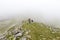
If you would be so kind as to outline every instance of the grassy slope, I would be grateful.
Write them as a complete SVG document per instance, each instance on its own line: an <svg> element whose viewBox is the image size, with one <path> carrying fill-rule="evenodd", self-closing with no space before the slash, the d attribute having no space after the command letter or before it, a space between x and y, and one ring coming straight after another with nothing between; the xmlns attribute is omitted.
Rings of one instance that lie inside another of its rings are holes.
<svg viewBox="0 0 60 40"><path fill-rule="evenodd" d="M31 36L31 40L55 40L53 39L59 40L60 38L56 38L59 37L60 37L60 34L56 32L57 33L52 33L52 32L49 28L45 27L47 26L41 23L37 23L35 22L33 23L25 23L22 25L23 29L27 30L31 30L31 32L29 33Z"/></svg>
<svg viewBox="0 0 60 40"><path fill-rule="evenodd" d="M15 25L15 20L6 20L8 21L4 21L0 22L0 34L4 33L8 28L9 30L9 26L10 28L14 23Z"/></svg>
<svg viewBox="0 0 60 40"><path fill-rule="evenodd" d="M59 34L58 32L52 33L54 31L50 31L52 30L46 27L48 26L44 25L46 24L40 23L35 22L31 23L26 22L22 24L23 30L28 30L26 31L30 30L31 32L28 34L31 35L31 39L29 40L55 40L53 39L57 40L60 40L60 32ZM14 26L7 31L11 31L12 29L12 31L16 28L14 27L19 27L19 25L16 25ZM15 22L10 21L13 23ZM57 38L58 36L59 38ZM11 26L11 25L10 24L10 26ZM13 36L12 37L13 39Z"/></svg>

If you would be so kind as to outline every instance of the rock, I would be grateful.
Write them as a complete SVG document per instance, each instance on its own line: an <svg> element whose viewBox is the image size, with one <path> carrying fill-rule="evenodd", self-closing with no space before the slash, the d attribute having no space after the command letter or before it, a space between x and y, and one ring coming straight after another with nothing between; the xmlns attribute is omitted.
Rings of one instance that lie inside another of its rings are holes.
<svg viewBox="0 0 60 40"><path fill-rule="evenodd" d="M15 35L16 37L21 36L22 36L22 33L19 33Z"/></svg>
<svg viewBox="0 0 60 40"><path fill-rule="evenodd" d="M22 37L21 40L26 40L27 38L26 37Z"/></svg>

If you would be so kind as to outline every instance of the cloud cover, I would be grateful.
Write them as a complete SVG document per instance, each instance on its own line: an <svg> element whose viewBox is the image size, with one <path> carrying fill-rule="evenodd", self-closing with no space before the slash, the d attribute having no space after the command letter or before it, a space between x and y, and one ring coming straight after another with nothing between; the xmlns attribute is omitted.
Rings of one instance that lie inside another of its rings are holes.
<svg viewBox="0 0 60 40"><path fill-rule="evenodd" d="M35 18L36 17L39 21L40 17L41 19L47 21L45 22L50 22L54 21L54 19L56 23L56 21L60 22L59 19L60 21L60 0L0 0L0 19L12 18L13 17L20 16L24 17L22 16L26 17L30 16L28 17L34 17ZM55 22L53 22L53 23L54 23Z"/></svg>

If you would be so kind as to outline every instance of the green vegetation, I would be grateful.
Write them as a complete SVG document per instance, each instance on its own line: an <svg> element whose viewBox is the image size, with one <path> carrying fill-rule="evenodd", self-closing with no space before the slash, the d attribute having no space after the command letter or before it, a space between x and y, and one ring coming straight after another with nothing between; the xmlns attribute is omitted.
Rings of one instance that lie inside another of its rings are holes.
<svg viewBox="0 0 60 40"><path fill-rule="evenodd" d="M54 28L52 27L50 27L42 23L33 22L29 23L28 21L24 21L22 24L22 25L21 27L19 23L15 25L8 30L7 29L7 33L3 36L5 36L4 39L9 40L22 40L26 39L27 40L60 40L60 31L58 30L54 30ZM18 33L17 34L17 32L18 32ZM20 34L19 35L19 33L20 33ZM19 36L16 36L17 35ZM1 38L1 40L2 40L2 39Z"/></svg>
<svg viewBox="0 0 60 40"><path fill-rule="evenodd" d="M51 29L47 28L47 26L41 23L34 22L32 23L26 23L21 26L25 29L23 30L30 30L32 32L28 33L31 35L31 40L55 40L53 39L58 40L60 39L60 33L58 32L50 31L53 29L49 30ZM53 32L54 32L54 33L53 34ZM57 39L57 37L58 37L58 38Z"/></svg>

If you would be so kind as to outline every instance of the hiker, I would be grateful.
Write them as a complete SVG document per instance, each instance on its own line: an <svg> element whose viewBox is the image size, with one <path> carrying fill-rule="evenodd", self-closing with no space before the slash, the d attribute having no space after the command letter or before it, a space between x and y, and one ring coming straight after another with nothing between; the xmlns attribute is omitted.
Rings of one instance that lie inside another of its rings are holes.
<svg viewBox="0 0 60 40"><path fill-rule="evenodd" d="M28 22L31 23L31 19L29 17Z"/></svg>
<svg viewBox="0 0 60 40"><path fill-rule="evenodd" d="M34 21L29 18L28 21L30 23Z"/></svg>
<svg viewBox="0 0 60 40"><path fill-rule="evenodd" d="M32 20L31 20L32 22L34 21Z"/></svg>

